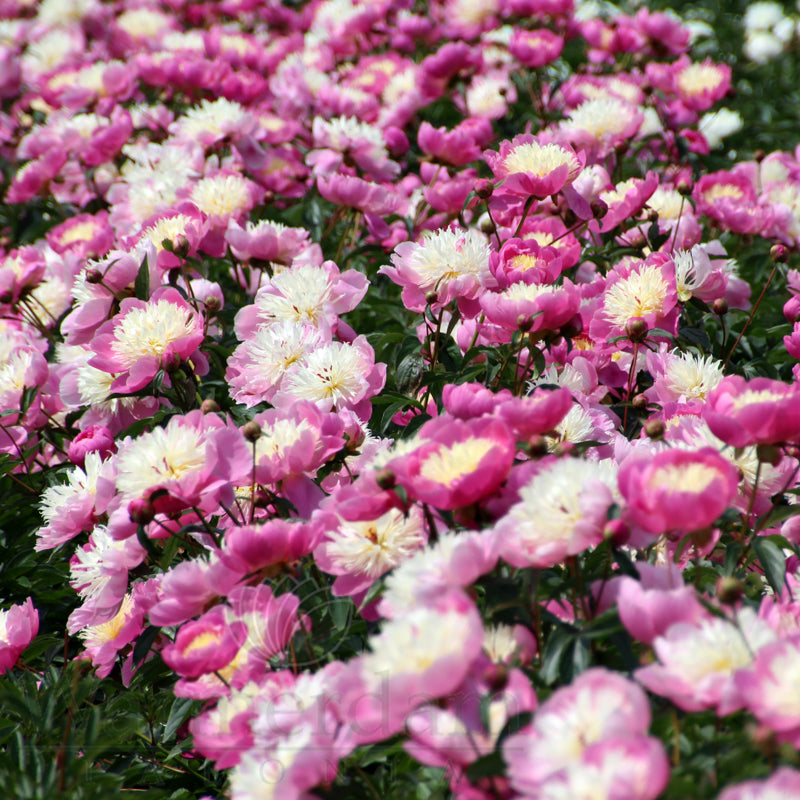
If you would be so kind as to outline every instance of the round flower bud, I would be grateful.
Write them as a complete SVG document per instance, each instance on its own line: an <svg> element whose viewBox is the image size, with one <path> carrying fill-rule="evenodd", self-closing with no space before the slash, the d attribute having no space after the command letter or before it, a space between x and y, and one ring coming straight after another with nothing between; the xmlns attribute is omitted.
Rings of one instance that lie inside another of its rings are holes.
<svg viewBox="0 0 800 800"><path fill-rule="evenodd" d="M664 435L666 427L663 421L656 419L646 421L644 426L644 430L647 436L652 440L660 440Z"/></svg>
<svg viewBox="0 0 800 800"><path fill-rule="evenodd" d="M149 499L143 498L136 498L128 503L128 511L131 521L140 525L145 525L149 523L154 519L156 512L154 505Z"/></svg>
<svg viewBox="0 0 800 800"><path fill-rule="evenodd" d="M241 430L243 435L247 441L254 442L262 435L262 430L260 425L256 421L251 420L244 425Z"/></svg>
<svg viewBox="0 0 800 800"><path fill-rule="evenodd" d="M788 250L783 244L775 244L770 249L770 257L773 262L780 263L786 263L788 260Z"/></svg>
<svg viewBox="0 0 800 800"><path fill-rule="evenodd" d="M385 468L378 471L376 478L376 482L379 487L384 490L388 490L392 488L396 485L396 475L390 470Z"/></svg>
<svg viewBox="0 0 800 800"><path fill-rule="evenodd" d="M633 407L638 410L643 410L647 408L649 401L645 394L639 393L633 397L631 403Z"/></svg>
<svg viewBox="0 0 800 800"><path fill-rule="evenodd" d="M94 268L87 270L85 276L87 283L92 284L98 284L102 282L103 278L103 274L99 269Z"/></svg>
<svg viewBox="0 0 800 800"><path fill-rule="evenodd" d="M203 414L215 413L220 411L220 407L218 403L212 398L207 398L202 401L201 406L201 410Z"/></svg>
<svg viewBox="0 0 800 800"><path fill-rule="evenodd" d="M734 604L740 600L744 593L744 585L740 580L731 576L719 578L716 583L716 594L721 603L730 605Z"/></svg>
<svg viewBox="0 0 800 800"><path fill-rule="evenodd" d="M493 195L494 186L492 182L486 179L479 179L475 181L474 189L477 196L482 199L487 199Z"/></svg>
<svg viewBox="0 0 800 800"><path fill-rule="evenodd" d="M717 298L712 305L712 309L715 314L719 316L723 316L728 313L729 307L727 301L723 298Z"/></svg>
<svg viewBox="0 0 800 800"><path fill-rule="evenodd" d="M629 338L632 342L641 342L646 339L648 331L648 325L645 319L638 317L633 317L627 321L625 330Z"/></svg>

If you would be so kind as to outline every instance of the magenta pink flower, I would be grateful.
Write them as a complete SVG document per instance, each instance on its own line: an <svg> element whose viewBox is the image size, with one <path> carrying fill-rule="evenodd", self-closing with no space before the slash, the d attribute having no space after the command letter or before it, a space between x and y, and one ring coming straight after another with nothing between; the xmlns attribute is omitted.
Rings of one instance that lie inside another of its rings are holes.
<svg viewBox="0 0 800 800"><path fill-rule="evenodd" d="M556 60L560 55L564 46L564 41L563 37L545 28L531 30L515 29L509 42L509 52L522 64L532 69L538 69Z"/></svg>
<svg viewBox="0 0 800 800"><path fill-rule="evenodd" d="M287 227L279 223L266 220L255 223L249 221L244 229L235 220L231 220L225 235L226 241L230 244L232 252L240 260L258 259L264 261L290 264L293 258L307 245L309 233L303 228Z"/></svg>
<svg viewBox="0 0 800 800"><path fill-rule="evenodd" d="M687 533L710 526L734 500L738 489L739 477L736 467L710 447L695 451L673 449L644 457L631 456L622 463L619 475L619 488L628 505L627 512L634 523L650 533L661 534L669 531Z"/></svg>
<svg viewBox="0 0 800 800"><path fill-rule="evenodd" d="M497 179L503 179L502 188L503 193L524 197L544 198L556 193L573 182L584 166L585 157L567 146L553 143L543 144L530 134L520 134L510 141L506 140L501 142L499 152L487 151L483 155Z"/></svg>
<svg viewBox="0 0 800 800"><path fill-rule="evenodd" d="M29 596L25 602L0 611L0 674L4 673L13 667L21 654L28 646L38 633L39 625L39 618L38 611L34 608L32 600Z"/></svg>
<svg viewBox="0 0 800 800"><path fill-rule="evenodd" d="M69 445L68 456L70 462L83 468L87 454L91 452L97 452L101 458L106 458L117 450L113 436L110 430L104 426L96 425L90 425L78 434Z"/></svg>
<svg viewBox="0 0 800 800"><path fill-rule="evenodd" d="M447 510L468 506L495 491L505 479L513 463L515 443L506 425L499 420L484 418L467 421L455 420L443 416L426 423L419 431L420 447L412 453L389 462L388 468L392 470L411 498Z"/></svg>
<svg viewBox="0 0 800 800"><path fill-rule="evenodd" d="M318 190L323 197L338 206L347 206L378 216L384 216L398 211L400 206L400 198L386 186L368 181L354 176L340 175L318 176L317 181Z"/></svg>
<svg viewBox="0 0 800 800"><path fill-rule="evenodd" d="M167 665L184 677L196 678L206 673L217 671L229 664L244 643L247 633L247 626L242 622L226 622L225 607L217 606L197 620L187 623L180 628L174 642L163 649L162 656Z"/></svg>
<svg viewBox="0 0 800 800"><path fill-rule="evenodd" d="M490 253L489 267L499 286L503 288L518 282L541 284L549 284L555 281L561 273L564 267L559 251L554 247L540 245L534 238L528 239L509 238L505 241L499 251Z"/></svg>
<svg viewBox="0 0 800 800"><path fill-rule="evenodd" d="M480 158L482 150L493 140L492 127L488 120L481 118L467 118L449 132L446 128L434 128L428 121L421 124L418 133L418 144L423 152L435 159L457 167L463 166Z"/></svg>
<svg viewBox="0 0 800 800"><path fill-rule="evenodd" d="M197 352L205 337L202 317L173 287L160 287L147 302L130 298L122 301L119 314L100 327L91 343L91 348L96 355L89 362L91 366L117 375L111 387L113 392L131 393L139 390L149 383L160 369L190 360Z"/></svg>
<svg viewBox="0 0 800 800"><path fill-rule="evenodd" d="M798 441L800 437L800 390L797 384L786 384L766 378L757 378L747 381L739 376L726 376L708 396L703 411L703 417L714 435L726 443L735 447L744 447L755 444L778 444Z"/></svg>
<svg viewBox="0 0 800 800"><path fill-rule="evenodd" d="M267 566L296 561L312 552L319 539L320 531L302 522L277 519L272 519L261 525L243 526L231 526L225 533L225 542L219 558L227 567L244 575L263 569Z"/></svg>

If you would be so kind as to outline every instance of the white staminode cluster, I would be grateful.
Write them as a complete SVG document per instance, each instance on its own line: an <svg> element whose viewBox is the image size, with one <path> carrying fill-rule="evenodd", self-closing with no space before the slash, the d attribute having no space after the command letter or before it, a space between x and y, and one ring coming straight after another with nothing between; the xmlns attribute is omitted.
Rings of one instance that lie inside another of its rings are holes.
<svg viewBox="0 0 800 800"><path fill-rule="evenodd" d="M782 5L776 2L766 1L751 4L747 9L744 16L745 41L744 46L744 52L746 56L757 63L763 64L781 54L794 35L796 21L785 15Z"/></svg>

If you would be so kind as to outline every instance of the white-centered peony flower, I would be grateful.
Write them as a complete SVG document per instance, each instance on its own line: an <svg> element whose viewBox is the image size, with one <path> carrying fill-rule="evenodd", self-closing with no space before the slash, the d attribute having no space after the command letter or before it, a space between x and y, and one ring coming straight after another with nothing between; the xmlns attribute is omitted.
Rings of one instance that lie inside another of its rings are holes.
<svg viewBox="0 0 800 800"><path fill-rule="evenodd" d="M686 352L678 354L667 360L665 376L666 386L674 393L685 398L705 399L706 395L719 384L723 376L722 364L711 356L701 356Z"/></svg>
<svg viewBox="0 0 800 800"><path fill-rule="evenodd" d="M364 395L366 387L364 358L361 352L355 348L342 342L329 342L308 353L300 364L285 377L286 389L289 393L327 408L337 408L357 403Z"/></svg>
<svg viewBox="0 0 800 800"><path fill-rule="evenodd" d="M211 217L227 217L248 210L252 205L251 183L241 175L226 174L204 178L197 182L191 192L190 199L199 210Z"/></svg>
<svg viewBox="0 0 800 800"><path fill-rule="evenodd" d="M423 516L416 506L407 516L397 509L392 509L377 519L368 521L341 521L340 526L328 533L330 541L327 547L327 554L339 569L371 578L375 578L404 562L425 543Z"/></svg>
<svg viewBox="0 0 800 800"><path fill-rule="evenodd" d="M50 524L62 514L64 508L68 503L85 495L95 495L97 488L97 480L100 474L103 462L98 453L90 452L86 454L84 468L75 465L67 474L67 484L55 484L45 489L40 500L39 510L46 523Z"/></svg>
<svg viewBox="0 0 800 800"><path fill-rule="evenodd" d="M133 498L142 496L149 489L181 478L189 473L202 470L207 465L202 431L189 426L172 425L165 428L157 428L142 435L120 450L116 458L117 474L116 484L119 492L127 497Z"/></svg>
<svg viewBox="0 0 800 800"><path fill-rule="evenodd" d="M631 318L642 317L660 312L664 305L669 287L659 267L654 265L645 265L625 278L617 281L607 287L604 298L604 313L607 318L622 329Z"/></svg>
<svg viewBox="0 0 800 800"><path fill-rule="evenodd" d="M182 307L165 299L126 311L113 332L114 339L110 348L125 368L133 367L141 358L152 356L159 358L165 353L171 343L202 331L202 321L187 307Z"/></svg>
<svg viewBox="0 0 800 800"><path fill-rule="evenodd" d="M624 134L631 127L639 112L638 107L618 98L606 96L586 101L571 112L563 125L566 130L575 130L586 131L596 140L602 142L610 142Z"/></svg>
<svg viewBox="0 0 800 800"><path fill-rule="evenodd" d="M86 647L99 647L115 640L124 626L128 616L134 606L132 595L126 593L118 612L112 619L100 624L87 627L79 631L78 635L83 639Z"/></svg>

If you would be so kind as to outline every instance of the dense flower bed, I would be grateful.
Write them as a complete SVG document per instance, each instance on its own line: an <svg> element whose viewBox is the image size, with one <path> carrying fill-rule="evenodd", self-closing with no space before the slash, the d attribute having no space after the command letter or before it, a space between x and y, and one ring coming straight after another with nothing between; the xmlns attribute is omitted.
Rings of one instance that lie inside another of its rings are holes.
<svg viewBox="0 0 800 800"><path fill-rule="evenodd" d="M328 798L608 800L800 798L800 527L800 271L800 151L755 149L732 98L739 65L714 46L714 26L644 7L633 10L563 0L315 1L310 3L56 0L0 0L0 160L5 178L0 216L0 471L4 500L0 518L0 774L13 797ZM746 16L745 52L758 63L792 39L794 21L774 4L759 3Z"/></svg>

